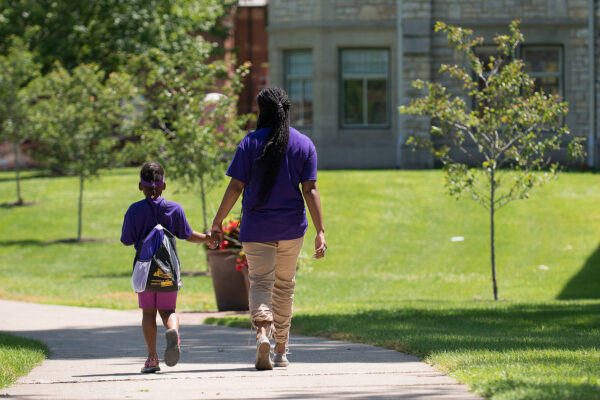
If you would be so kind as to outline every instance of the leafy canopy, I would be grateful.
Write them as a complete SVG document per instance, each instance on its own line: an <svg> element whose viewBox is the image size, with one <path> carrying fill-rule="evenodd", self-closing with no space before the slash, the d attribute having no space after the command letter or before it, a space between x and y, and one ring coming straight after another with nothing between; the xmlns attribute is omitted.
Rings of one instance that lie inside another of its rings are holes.
<svg viewBox="0 0 600 400"><path fill-rule="evenodd" d="M83 63L95 63L108 72L116 71L128 58L128 54L140 54L152 47L156 47L167 52L180 51L191 37L201 32L211 31L227 9L236 2L232 0L130 0L124 1L106 0L84 1L60 0L0 0L0 54L5 54L10 44L6 39L12 35L23 37L28 29L36 28L31 37L32 51L37 54L43 66L44 73L50 71L55 61L59 61L68 71Z"/></svg>
<svg viewBox="0 0 600 400"><path fill-rule="evenodd" d="M34 106L36 127L42 142L40 155L51 169L62 173L84 177L96 176L100 168L111 167L115 156L113 151L119 134L131 131L135 122L135 108L133 102L137 95L137 91L129 75L113 72L107 76L97 65L82 65L75 68L71 73L58 64L53 71L36 82L36 90L40 101Z"/></svg>
<svg viewBox="0 0 600 400"><path fill-rule="evenodd" d="M6 55L0 55L0 142L6 141L16 145L22 143L30 137L30 130L27 122L29 117L29 106L31 94L28 88L28 84L40 75L40 66L34 60L33 54L28 51L25 41L13 35L10 39L10 45Z"/></svg>

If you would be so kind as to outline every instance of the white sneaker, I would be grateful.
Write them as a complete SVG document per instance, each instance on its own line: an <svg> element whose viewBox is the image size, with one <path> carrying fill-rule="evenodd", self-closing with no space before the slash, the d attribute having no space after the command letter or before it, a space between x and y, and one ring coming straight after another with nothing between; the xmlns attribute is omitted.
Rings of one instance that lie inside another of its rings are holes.
<svg viewBox="0 0 600 400"><path fill-rule="evenodd" d="M255 364L256 370L272 370L273 367L270 356L271 345L269 340L267 336L263 334L258 339L256 343L257 349Z"/></svg>
<svg viewBox="0 0 600 400"><path fill-rule="evenodd" d="M274 353L274 357L273 362L274 367L288 367L289 365L289 361L288 361L285 353Z"/></svg>

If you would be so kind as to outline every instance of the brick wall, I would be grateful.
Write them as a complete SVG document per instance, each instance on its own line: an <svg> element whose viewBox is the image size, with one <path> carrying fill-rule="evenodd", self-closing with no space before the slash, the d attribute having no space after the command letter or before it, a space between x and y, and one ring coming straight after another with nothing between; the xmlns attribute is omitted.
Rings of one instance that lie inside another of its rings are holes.
<svg viewBox="0 0 600 400"><path fill-rule="evenodd" d="M271 0L269 3L269 14L272 22L282 23L291 22L312 21L316 20L319 14L315 12L317 7L319 7L321 0Z"/></svg>

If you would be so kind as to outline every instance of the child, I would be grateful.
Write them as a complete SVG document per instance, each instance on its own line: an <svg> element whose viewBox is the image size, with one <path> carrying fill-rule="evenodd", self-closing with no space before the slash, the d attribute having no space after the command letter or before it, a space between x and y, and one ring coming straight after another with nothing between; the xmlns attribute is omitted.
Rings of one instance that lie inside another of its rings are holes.
<svg viewBox="0 0 600 400"><path fill-rule="evenodd" d="M160 196L167 186L164 181L165 173L163 168L158 162L147 162L141 167L139 189L143 192L146 198L131 205L125 215L122 230L121 241L125 246L133 245L139 250L145 238L154 227L157 221L177 238L196 243L206 242L210 236L193 231L187 222L183 209L178 203L167 200ZM148 353L148 357L141 373L152 373L160 370L156 347L156 338L157 332L156 317L157 309L166 329L166 338L167 344L164 356L165 363L169 366L177 365L180 355L179 321L175 312L176 306L177 291L171 292L144 292L138 293L139 308L143 311L142 327Z"/></svg>

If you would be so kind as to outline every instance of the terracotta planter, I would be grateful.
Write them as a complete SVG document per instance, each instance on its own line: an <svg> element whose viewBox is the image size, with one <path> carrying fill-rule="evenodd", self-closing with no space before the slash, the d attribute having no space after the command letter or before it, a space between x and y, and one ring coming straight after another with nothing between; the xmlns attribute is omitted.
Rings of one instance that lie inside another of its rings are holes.
<svg viewBox="0 0 600 400"><path fill-rule="evenodd" d="M226 249L224 250L207 250L208 261L214 288L218 310L221 311L243 311L249 309L248 302L248 293L247 274L236 270L236 259L240 249Z"/></svg>

